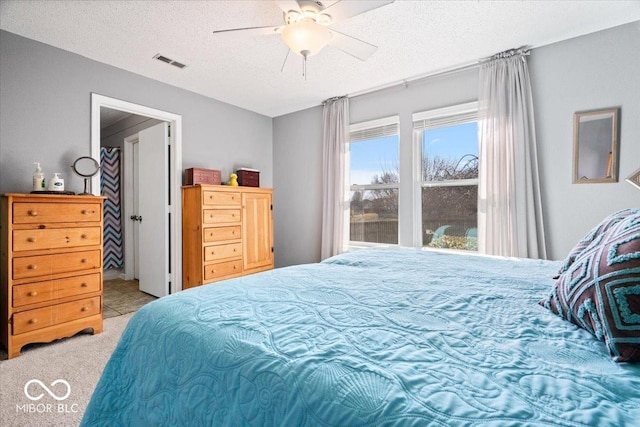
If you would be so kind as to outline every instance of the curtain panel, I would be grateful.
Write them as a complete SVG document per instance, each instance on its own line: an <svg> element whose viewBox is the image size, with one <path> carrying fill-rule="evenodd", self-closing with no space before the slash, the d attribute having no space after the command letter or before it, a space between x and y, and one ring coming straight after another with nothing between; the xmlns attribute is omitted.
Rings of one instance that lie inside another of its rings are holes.
<svg viewBox="0 0 640 427"><path fill-rule="evenodd" d="M349 100L346 96L327 100L323 104L323 186L322 193L323 199L321 249L321 259L325 259L343 252L345 248L345 193L346 186L345 173L345 160L346 144L348 140L349 120Z"/></svg>
<svg viewBox="0 0 640 427"><path fill-rule="evenodd" d="M547 259L541 203L532 95L526 57L529 53L520 49L498 54L481 66L479 80L479 163L478 214L479 252L494 255Z"/></svg>
<svg viewBox="0 0 640 427"><path fill-rule="evenodd" d="M121 220L121 194L120 185L121 171L120 167L121 161L121 152L120 148L114 147L101 147L100 153L101 163L101 195L107 197L104 202L104 225L103 248L104 254L103 258L104 264L104 269L115 268L122 268L124 264L123 253L123 240Z"/></svg>

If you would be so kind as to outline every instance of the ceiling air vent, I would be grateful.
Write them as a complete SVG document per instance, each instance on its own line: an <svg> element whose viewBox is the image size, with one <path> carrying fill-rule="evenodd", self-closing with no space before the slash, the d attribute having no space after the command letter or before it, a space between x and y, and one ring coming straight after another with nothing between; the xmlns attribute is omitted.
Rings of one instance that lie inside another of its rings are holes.
<svg viewBox="0 0 640 427"><path fill-rule="evenodd" d="M174 66L178 68L182 69L186 67L186 65L166 57L158 53L153 58L166 63Z"/></svg>

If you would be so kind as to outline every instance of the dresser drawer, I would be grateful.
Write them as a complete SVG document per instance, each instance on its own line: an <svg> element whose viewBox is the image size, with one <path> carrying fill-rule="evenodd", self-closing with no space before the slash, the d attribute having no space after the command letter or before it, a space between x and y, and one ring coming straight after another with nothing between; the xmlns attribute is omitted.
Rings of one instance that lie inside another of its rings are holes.
<svg viewBox="0 0 640 427"><path fill-rule="evenodd" d="M232 275L239 274L242 272L242 260L234 260L236 261L231 261L213 264L205 265L205 274L204 272L205 281Z"/></svg>
<svg viewBox="0 0 640 427"><path fill-rule="evenodd" d="M100 276L99 272L94 274L84 275L61 279L45 281L13 286L12 294L13 296L12 301L13 307L20 307L26 305L84 294L93 292L97 292L101 290Z"/></svg>
<svg viewBox="0 0 640 427"><path fill-rule="evenodd" d="M234 243L232 244L227 244L211 246L204 247L204 261L214 261L229 258L241 257L242 253L242 243Z"/></svg>
<svg viewBox="0 0 640 427"><path fill-rule="evenodd" d="M241 222L241 209L204 209L203 212L203 224L239 223Z"/></svg>
<svg viewBox="0 0 640 427"><path fill-rule="evenodd" d="M28 250L49 249L98 245L101 243L101 227L84 227L82 228L75 228L14 230L13 233L13 252Z"/></svg>
<svg viewBox="0 0 640 427"><path fill-rule="evenodd" d="M87 222L99 222L102 220L101 215L101 203L23 203L17 202L13 204L13 224L20 224L50 223Z"/></svg>
<svg viewBox="0 0 640 427"><path fill-rule="evenodd" d="M205 243L218 242L222 241L235 240L241 239L241 226L230 226L228 227L215 227L205 228L203 232L203 239Z"/></svg>
<svg viewBox="0 0 640 427"><path fill-rule="evenodd" d="M54 274L100 268L102 263L100 250L66 253L51 255L31 256L27 257L14 257L12 271L13 279L18 279L50 275Z"/></svg>
<svg viewBox="0 0 640 427"><path fill-rule="evenodd" d="M229 206L241 206L241 197L240 193L218 191L220 192L212 191L203 191L203 204L206 205Z"/></svg>
<svg viewBox="0 0 640 427"><path fill-rule="evenodd" d="M13 314L13 334L15 335L55 325L101 313L101 296L61 304L17 313Z"/></svg>

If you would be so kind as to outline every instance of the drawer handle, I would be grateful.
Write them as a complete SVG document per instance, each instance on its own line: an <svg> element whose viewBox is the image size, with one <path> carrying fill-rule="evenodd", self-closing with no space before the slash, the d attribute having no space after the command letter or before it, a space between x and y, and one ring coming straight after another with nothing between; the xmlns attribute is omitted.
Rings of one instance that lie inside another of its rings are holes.
<svg viewBox="0 0 640 427"><path fill-rule="evenodd" d="M87 239L87 235L86 234L82 234L81 237L81 239Z"/></svg>
<svg viewBox="0 0 640 427"><path fill-rule="evenodd" d="M233 251L234 253L237 252L236 248L234 248Z"/></svg>
<svg viewBox="0 0 640 427"><path fill-rule="evenodd" d="M86 215L94 213L94 211L90 210L82 210L81 213L82 215Z"/></svg>
<svg viewBox="0 0 640 427"><path fill-rule="evenodd" d="M32 237L28 237L27 240L27 241L32 243L36 242L36 238Z"/></svg>
<svg viewBox="0 0 640 427"><path fill-rule="evenodd" d="M236 270L237 268L236 264L235 266L234 264L233 269Z"/></svg>
<svg viewBox="0 0 640 427"><path fill-rule="evenodd" d="M85 258L83 258L82 260L81 258L81 263L83 263L83 264L88 262L89 261Z"/></svg>
<svg viewBox="0 0 640 427"><path fill-rule="evenodd" d="M32 291L28 293L28 296L34 297L38 295L38 292L36 291Z"/></svg>
<svg viewBox="0 0 640 427"><path fill-rule="evenodd" d="M27 267L27 269L32 270L36 270L37 266L33 264L29 264Z"/></svg>
<svg viewBox="0 0 640 427"><path fill-rule="evenodd" d="M83 283L85 282L81 283L80 287L84 288L88 287L87 283Z"/></svg>
<svg viewBox="0 0 640 427"><path fill-rule="evenodd" d="M81 308L81 312L85 312L89 309L85 306L84 306Z"/></svg>
<svg viewBox="0 0 640 427"><path fill-rule="evenodd" d="M29 319L28 323L31 324L36 324L37 322L37 318L31 318L33 319Z"/></svg>
<svg viewBox="0 0 640 427"><path fill-rule="evenodd" d="M38 216L38 212L34 210L29 210L28 213L31 216Z"/></svg>

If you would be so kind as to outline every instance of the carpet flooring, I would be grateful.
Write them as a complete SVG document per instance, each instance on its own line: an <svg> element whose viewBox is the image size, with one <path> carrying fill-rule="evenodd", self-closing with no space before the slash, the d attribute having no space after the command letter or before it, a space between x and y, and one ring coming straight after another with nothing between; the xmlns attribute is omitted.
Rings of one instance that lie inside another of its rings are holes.
<svg viewBox="0 0 640 427"><path fill-rule="evenodd" d="M117 279L105 281L103 285L103 308L104 328L102 333L94 336L89 332L82 332L72 337L44 344L37 343L24 346L19 357L7 361L6 349L0 347L0 426L15 427L77 426L80 422L104 367L115 347L128 321L139 308L157 298L140 291L137 280L129 281ZM62 382L54 383L59 379L67 382L70 389L70 395L64 400L56 400L44 387L58 397L62 397L69 388ZM33 398L43 393L42 399L32 400L26 396L26 392Z"/></svg>
<svg viewBox="0 0 640 427"><path fill-rule="evenodd" d="M0 361L0 425L14 427L78 426L95 387L108 360L133 313L110 318L104 320L104 331L100 334L94 335L83 333L45 345L34 345L17 358ZM39 380L41 384L33 382L26 388L29 395L34 398L43 393L41 400L31 401L25 393L25 385L32 380ZM70 388L70 395L65 399L58 401L46 391L43 384L56 396L63 397ZM66 381L70 387L60 382L53 384L58 379Z"/></svg>

